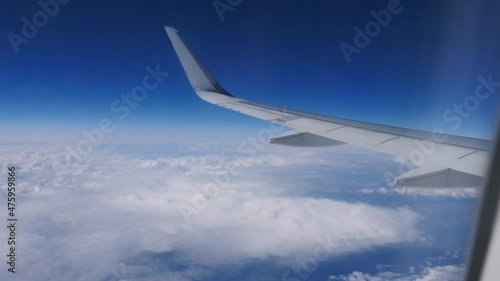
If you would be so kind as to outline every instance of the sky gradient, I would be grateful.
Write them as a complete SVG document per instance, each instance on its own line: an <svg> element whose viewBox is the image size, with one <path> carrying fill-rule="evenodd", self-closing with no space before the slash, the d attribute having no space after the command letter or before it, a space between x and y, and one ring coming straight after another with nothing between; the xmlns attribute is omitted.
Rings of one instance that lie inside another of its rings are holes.
<svg viewBox="0 0 500 281"><path fill-rule="evenodd" d="M498 102L497 95L493 95L479 105L456 129L442 115L474 93L479 76L500 80L496 50L499 44L499 36L493 36L497 21L493 16L493 3L480 2L463 5L426 1L403 1L399 3L399 14L392 14L390 22L357 54L351 55L351 63L347 62L339 45L343 42L354 45L355 27L361 28L374 19L370 12L386 9L390 1L350 2L315 1L311 2L295 1L246 1L224 13L222 22L211 1L70 1L58 10L28 43L19 45L17 55L7 35L1 42L0 50L4 54L0 69L1 126L21 134L40 129L68 137L79 135L81 130L96 127L101 118L112 118L122 131L133 132L136 127L166 132L184 133L183 128L210 128L222 131L238 127L263 127L264 122L211 106L198 99L190 87L164 30L164 24L175 27L225 88L234 95L248 100L334 116L430 131L439 126L449 133L491 139ZM141 83L147 66L154 67L159 64L160 70L170 73L125 120L116 121L117 115L110 110L112 102ZM34 1L7 4L9 13L2 17L1 33L22 35L23 17L30 19L42 8ZM465 10L478 11L463 16Z"/></svg>

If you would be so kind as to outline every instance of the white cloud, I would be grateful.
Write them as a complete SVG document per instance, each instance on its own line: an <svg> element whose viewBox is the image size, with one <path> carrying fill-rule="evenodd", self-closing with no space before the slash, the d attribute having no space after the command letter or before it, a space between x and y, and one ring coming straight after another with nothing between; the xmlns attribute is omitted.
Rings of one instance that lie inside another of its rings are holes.
<svg viewBox="0 0 500 281"><path fill-rule="evenodd" d="M381 272L374 275L369 274L356 271L348 275L330 276L328 280L335 281L458 281L463 280L464 274L464 270L463 266L449 265L441 266L427 267L423 268L419 274L414 274L411 270L410 275L404 276L403 274L390 272Z"/></svg>
<svg viewBox="0 0 500 281"><path fill-rule="evenodd" d="M54 170L54 163L63 161L65 157L64 146L1 146L0 154L3 160L0 173L5 174L7 165L15 165L18 169L18 181L20 188L18 247L19 265L18 272L8 280L99 280L123 271L120 266L121 261L145 251L160 252L174 252L194 264L211 265L233 263L248 258L280 257L284 260L298 256L309 255L319 244L318 240L327 240L333 255L358 251L378 246L419 240L421 236L417 226L421 216L406 208L381 208L362 203L349 203L338 200L318 199L307 197L290 197L282 193L276 195L273 191L281 179L271 175L273 171L288 171L289 185L301 177L299 172L304 166L325 165L342 166L341 161L322 157L320 150L313 158L311 152L300 151L287 157L288 152L272 154L264 153L256 158L220 154L214 155L205 154L172 156L167 154L150 156L135 150L133 155L112 147L90 154L82 161ZM195 195L214 179L210 175L223 175L228 167L243 167L244 173L233 175L224 193L210 199L209 204L191 217L191 224L187 227L179 208L180 204L191 204ZM168 273L171 279L193 279L192 274L185 271ZM150 272L151 269L130 267L124 272ZM3 269L0 273L1 279L7 278ZM0 199L5 201L5 193Z"/></svg>

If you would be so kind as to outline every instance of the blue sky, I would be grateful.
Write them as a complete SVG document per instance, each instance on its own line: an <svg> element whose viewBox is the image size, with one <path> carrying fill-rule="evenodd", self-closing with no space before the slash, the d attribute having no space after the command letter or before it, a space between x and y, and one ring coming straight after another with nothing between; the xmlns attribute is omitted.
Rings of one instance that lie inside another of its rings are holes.
<svg viewBox="0 0 500 281"><path fill-rule="evenodd" d="M163 29L164 25L175 26L215 76L228 91L244 99L329 115L426 130L441 127L450 133L486 138L491 137L498 101L495 94L481 104L456 130L451 128L452 123L443 121L443 113L472 94L478 83L477 77L492 75L494 81L499 80L498 59L494 52L498 48L499 38L492 35L497 22L493 16L494 4L467 4L465 10L480 10L483 17L463 16L463 9L443 2L425 1L402 1L399 5L401 12L392 15L390 23L358 54L353 54L351 64L347 62L339 46L342 41L354 45L355 26L362 28L374 18L369 11L387 9L388 1L337 2L333 1L286 1L243 1L220 19L211 1L73 1L59 7L58 13L26 44L20 44L17 55L6 35L0 44L3 57L0 69L1 126L19 133L43 129L39 136L47 132L78 135L80 130L95 127L102 117L117 118L110 109L111 103L140 83L145 74L145 67L160 64L161 70L171 74L124 120L116 123L123 131L132 132L138 127L157 131L185 133L182 127L197 128L211 128L226 132L237 127L262 127L266 123L211 106L198 99L192 91ZM34 1L7 3L0 32L21 34L22 17L32 18L42 8Z"/></svg>

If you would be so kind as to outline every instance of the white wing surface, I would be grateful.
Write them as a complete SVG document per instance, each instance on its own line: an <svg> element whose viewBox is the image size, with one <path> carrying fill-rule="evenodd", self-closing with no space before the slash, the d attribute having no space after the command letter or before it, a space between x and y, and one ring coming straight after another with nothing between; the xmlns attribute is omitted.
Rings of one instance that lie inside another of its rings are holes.
<svg viewBox="0 0 500 281"><path fill-rule="evenodd" d="M167 33L192 87L199 97L210 103L244 114L292 128L292 131L271 139L269 143L294 146L323 146L343 144L349 144L393 155L410 162L416 168L396 178L396 184L406 186L447 187L468 187L481 185L486 171L492 142L487 140L428 132L332 117L270 106L240 99L228 93L215 79L179 35L177 30L171 27L164 27Z"/></svg>

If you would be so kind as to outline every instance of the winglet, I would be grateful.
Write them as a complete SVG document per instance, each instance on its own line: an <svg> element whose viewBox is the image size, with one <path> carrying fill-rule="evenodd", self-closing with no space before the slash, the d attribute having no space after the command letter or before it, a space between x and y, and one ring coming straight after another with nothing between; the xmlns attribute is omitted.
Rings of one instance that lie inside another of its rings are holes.
<svg viewBox="0 0 500 281"><path fill-rule="evenodd" d="M174 27L165 26L165 29L185 72L191 85L196 92L201 91L213 92L232 97L215 79L208 70L201 62L195 54L179 35L178 31Z"/></svg>

